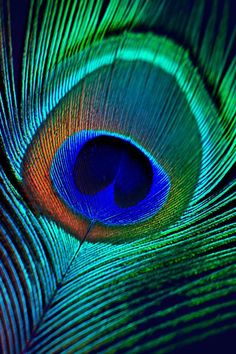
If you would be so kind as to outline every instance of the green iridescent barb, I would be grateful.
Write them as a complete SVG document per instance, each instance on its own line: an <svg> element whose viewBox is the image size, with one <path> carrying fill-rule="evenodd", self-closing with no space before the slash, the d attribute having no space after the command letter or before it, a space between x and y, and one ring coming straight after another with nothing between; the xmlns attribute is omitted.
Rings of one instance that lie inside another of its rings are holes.
<svg viewBox="0 0 236 354"><path fill-rule="evenodd" d="M14 1L0 1L0 89L1 175L0 263L0 353L7 353L198 353L225 352L234 339L236 332L236 231L235 216L236 184L234 176L236 157L236 74L234 1L143 0L77 1L29 1L23 49L20 58L16 56L14 45L18 38L14 26ZM20 76L16 69L20 62Z"/></svg>

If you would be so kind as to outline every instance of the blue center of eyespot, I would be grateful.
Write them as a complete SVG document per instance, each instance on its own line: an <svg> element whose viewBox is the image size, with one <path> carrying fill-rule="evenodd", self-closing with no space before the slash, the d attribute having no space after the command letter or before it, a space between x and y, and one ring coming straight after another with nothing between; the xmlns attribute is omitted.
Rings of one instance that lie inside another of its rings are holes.
<svg viewBox="0 0 236 354"><path fill-rule="evenodd" d="M135 205L146 197L151 187L153 180L153 171L152 166L148 158L135 146L129 142L117 137L104 135L101 135L90 140L83 145L79 152L74 166L73 173L74 181L79 191L84 194L92 196L103 190L113 183L114 190L114 200L117 206L121 208L127 208Z"/></svg>
<svg viewBox="0 0 236 354"><path fill-rule="evenodd" d="M163 169L146 151L124 136L101 131L82 131L68 138L61 146L56 153L54 157L50 172L51 179L54 189L66 205L75 213L94 221L109 225L125 225L132 224L146 220L156 214L164 204L168 196L170 185L169 177Z"/></svg>

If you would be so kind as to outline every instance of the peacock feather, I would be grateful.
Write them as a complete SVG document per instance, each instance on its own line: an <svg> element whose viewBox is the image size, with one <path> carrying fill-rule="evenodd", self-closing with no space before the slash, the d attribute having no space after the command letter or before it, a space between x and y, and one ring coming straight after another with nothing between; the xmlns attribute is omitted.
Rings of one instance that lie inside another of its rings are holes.
<svg viewBox="0 0 236 354"><path fill-rule="evenodd" d="M0 353L201 353L235 352L231 347L236 331L236 226L235 222L236 98L236 60L235 51L236 31L233 0L192 1L170 0L60 0L11 1L2 0L0 14L0 90L1 174L0 263Z"/></svg>

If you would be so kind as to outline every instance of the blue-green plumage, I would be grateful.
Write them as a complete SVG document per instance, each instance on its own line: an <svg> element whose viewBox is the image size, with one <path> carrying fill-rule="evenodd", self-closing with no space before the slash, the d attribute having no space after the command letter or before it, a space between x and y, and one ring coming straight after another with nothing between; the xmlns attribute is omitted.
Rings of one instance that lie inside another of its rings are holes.
<svg viewBox="0 0 236 354"><path fill-rule="evenodd" d="M27 11L27 27L22 23L24 49L20 52L15 44L19 36L14 11L14 2L2 1L0 15L0 129L1 135L0 204L0 352L5 353L154 353L226 352L233 342L236 329L236 314L235 181L234 176L235 152L235 26L233 1L104 1L45 1L28 2Z"/></svg>

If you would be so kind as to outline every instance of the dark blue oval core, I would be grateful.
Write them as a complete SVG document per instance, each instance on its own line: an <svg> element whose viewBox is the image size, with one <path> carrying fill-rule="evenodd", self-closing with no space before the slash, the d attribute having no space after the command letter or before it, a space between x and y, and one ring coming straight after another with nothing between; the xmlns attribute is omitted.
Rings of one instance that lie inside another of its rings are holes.
<svg viewBox="0 0 236 354"><path fill-rule="evenodd" d="M60 197L72 211L94 221L109 225L125 225L132 224L146 220L156 214L164 204L167 198L170 187L169 177L160 165L143 149L126 137L116 134L100 131L82 131L68 138L61 146L55 154L50 171L51 180L55 190Z"/></svg>
<svg viewBox="0 0 236 354"><path fill-rule="evenodd" d="M79 152L74 166L73 173L74 181L79 191L84 194L89 195L94 195L106 188L112 183L114 186L114 200L117 206L121 208L127 208L135 205L146 197L151 188L153 180L153 171L152 166L147 156L142 153L138 148L129 142L117 137L105 135L101 135L90 140L83 145Z"/></svg>

